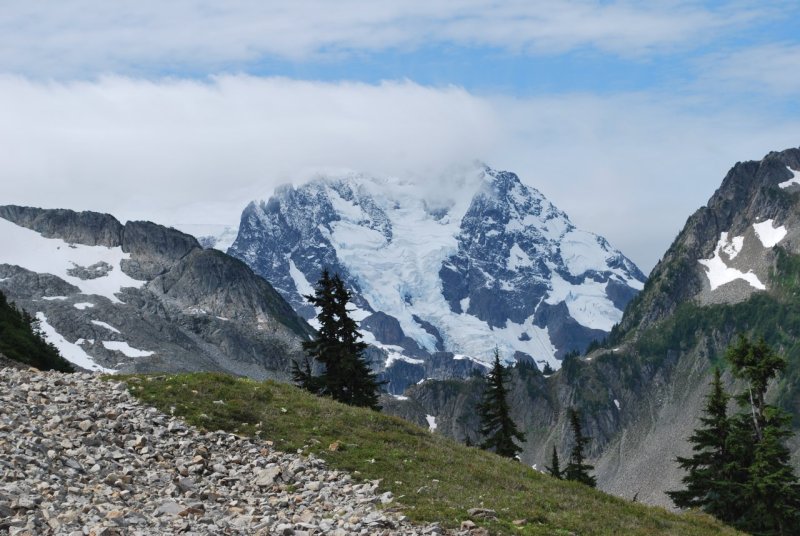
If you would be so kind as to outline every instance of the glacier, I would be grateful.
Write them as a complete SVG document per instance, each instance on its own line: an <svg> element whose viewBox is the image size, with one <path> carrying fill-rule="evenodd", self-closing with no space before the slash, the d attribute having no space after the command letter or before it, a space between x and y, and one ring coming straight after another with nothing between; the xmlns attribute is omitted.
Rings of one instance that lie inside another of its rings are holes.
<svg viewBox="0 0 800 536"><path fill-rule="evenodd" d="M324 268L340 274L353 294L354 317L361 322L366 342L385 350L386 367L401 361L412 362L438 352L449 352L488 365L496 346L507 363L526 358L558 369L562 357L605 335L621 317L625 305L643 286L645 278L636 266L603 238L578 228L538 190L523 183L515 174L477 164L449 179L451 188L439 188L436 196L420 181L355 173L333 176L319 176L302 185L278 187L267 201L251 202L243 212L237 237L228 251L271 282L302 316L311 320L316 312L304 299Z"/></svg>

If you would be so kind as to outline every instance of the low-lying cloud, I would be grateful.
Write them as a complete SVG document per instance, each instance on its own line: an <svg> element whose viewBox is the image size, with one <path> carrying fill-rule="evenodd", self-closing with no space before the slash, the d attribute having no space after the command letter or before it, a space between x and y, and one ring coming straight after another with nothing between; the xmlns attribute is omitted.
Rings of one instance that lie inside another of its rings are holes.
<svg viewBox="0 0 800 536"><path fill-rule="evenodd" d="M457 87L432 88L405 81L378 84L306 82L286 79L227 75L204 82L171 79L152 81L115 77L92 82L48 83L13 77L0 78L0 164L3 188L0 202L106 211L125 219L147 219L167 223L235 223L246 201L267 197L277 184L304 181L320 170L348 169L377 174L439 178L444 171L479 158L495 168L513 170L566 211L577 225L603 235L648 271L692 212L704 203L735 161L762 157L766 152L800 144L798 121L687 106L671 96L642 94L608 97L588 95L518 98L479 96Z"/></svg>

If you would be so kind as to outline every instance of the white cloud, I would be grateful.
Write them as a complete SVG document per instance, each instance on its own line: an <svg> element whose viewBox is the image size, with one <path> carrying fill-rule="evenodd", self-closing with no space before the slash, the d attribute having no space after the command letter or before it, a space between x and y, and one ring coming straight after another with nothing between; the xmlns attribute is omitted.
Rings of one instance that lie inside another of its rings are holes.
<svg viewBox="0 0 800 536"><path fill-rule="evenodd" d="M452 166L478 158L497 168L513 170L566 211L577 225L604 235L648 271L693 211L706 201L735 161L761 158L768 151L799 145L800 121L688 106L675 96L637 94L609 97L586 95L520 98L476 96L460 88L429 88L409 82L387 82L379 85L305 82L283 79L224 76L205 83L182 80L147 81L115 77L92 82L44 83L0 76L0 167L3 185L0 202L106 211L125 219L148 219L165 223L234 223L247 200L267 197L276 184L307 179L315 170L345 168L375 173L436 177Z"/></svg>
<svg viewBox="0 0 800 536"><path fill-rule="evenodd" d="M215 72L241 69L268 56L296 61L342 54L378 52L389 49L413 50L425 45L486 46L519 53L551 53L587 48L627 56L640 56L659 51L693 46L747 23L769 11L762 5L736 2L711 9L693 2L674 0L647 1L545 0L464 0L457 2L434 0L403 0L371 2L360 0L296 0L292 2L232 1L210 3L194 0L154 1L150 0L37 2L5 1L0 12L0 72L49 77L85 77L104 72L143 75L180 68L184 72Z"/></svg>
<svg viewBox="0 0 800 536"><path fill-rule="evenodd" d="M703 59L701 65L704 73L702 81L716 87L770 94L778 96L788 96L800 94L800 44L790 43L773 43L737 50L728 54L715 54Z"/></svg>

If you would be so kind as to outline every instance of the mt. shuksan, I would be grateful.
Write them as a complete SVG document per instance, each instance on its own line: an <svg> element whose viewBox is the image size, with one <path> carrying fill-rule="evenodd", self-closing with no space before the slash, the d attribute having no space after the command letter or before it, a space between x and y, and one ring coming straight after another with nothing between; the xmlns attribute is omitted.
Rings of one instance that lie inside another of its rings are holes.
<svg viewBox="0 0 800 536"><path fill-rule="evenodd" d="M621 318L624 307L643 286L645 277L632 262L597 235L576 229L567 216L535 189L523 184L516 175L479 165L448 179L448 193L426 194L430 188L406 181L351 174L340 177L319 177L300 187L280 186L267 202L251 202L243 212L238 236L227 253L243 260L257 273L265 277L304 318L313 319L315 310L301 296L311 293L324 267L341 275L353 293L354 317L360 321L366 341L385 351L385 368L401 360L407 365L423 363L438 352L451 352L455 358L487 362L495 344L506 359L533 359L557 368L564 353L583 350L593 339L602 338Z"/></svg>

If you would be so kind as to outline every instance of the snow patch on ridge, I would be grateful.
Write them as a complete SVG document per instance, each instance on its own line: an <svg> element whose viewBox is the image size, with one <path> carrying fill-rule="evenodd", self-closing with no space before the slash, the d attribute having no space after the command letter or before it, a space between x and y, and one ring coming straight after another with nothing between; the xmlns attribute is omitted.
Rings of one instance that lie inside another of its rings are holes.
<svg viewBox="0 0 800 536"><path fill-rule="evenodd" d="M432 434L437 428L437 426L436 417L431 415L426 415L426 419L429 429L429 430Z"/></svg>
<svg viewBox="0 0 800 536"><path fill-rule="evenodd" d="M597 236L589 232L573 229L565 235L561 243L562 257L567 268L572 275L579 276L590 270L597 269L598 266L606 266L611 254L600 245L597 240Z"/></svg>
<svg viewBox="0 0 800 536"><path fill-rule="evenodd" d="M289 272L292 279L298 292L301 296L310 295L314 295L315 292L313 286L308 281L304 275L296 266L293 260L289 257L288 261L289 265Z"/></svg>
<svg viewBox="0 0 800 536"><path fill-rule="evenodd" d="M714 252L714 256L710 259L701 259L697 261L706 267L706 274L712 291L727 283L731 282L738 279L742 279L758 290L766 290L765 286L751 270L745 273L737 269L729 267L726 265L720 254L723 249L729 244L727 232L722 232ZM768 220L770 228L772 220Z"/></svg>
<svg viewBox="0 0 800 536"><path fill-rule="evenodd" d="M43 312L37 312L35 316L39 324L39 328L46 340L57 348L62 357L74 364L82 368L89 370L107 373L114 373L118 370L103 367L95 363L94 359L85 352L78 344L69 342L50 325L46 316Z"/></svg>
<svg viewBox="0 0 800 536"><path fill-rule="evenodd" d="M549 304L554 305L563 301L566 305L572 318L582 325L594 329L610 331L614 324L618 323L622 317L622 311L616 308L607 295L606 290L608 283L600 283L588 278L580 285L571 284L565 280L551 266L551 285L552 289L544 301Z"/></svg>
<svg viewBox="0 0 800 536"><path fill-rule="evenodd" d="M130 254L122 252L121 247L110 248L101 246L89 246L77 244L70 244L60 239L46 238L34 231L17 225L0 217L0 263L15 265L37 273L49 273L79 288L83 294L104 296L115 303L123 303L115 296L125 287L141 288L146 282L133 279L121 270L121 261L130 258ZM85 280L69 275L67 271L77 266L90 266L103 261L113 268L101 277Z"/></svg>
<svg viewBox="0 0 800 536"><path fill-rule="evenodd" d="M135 358L138 357L146 357L154 354L154 352L137 349L130 346L127 342L117 341L101 341L104 347L109 350L118 351L129 357Z"/></svg>
<svg viewBox="0 0 800 536"><path fill-rule="evenodd" d="M384 364L385 368L389 368L396 361L401 361L412 364L424 364L424 360L411 358L399 352L404 350L400 347L395 347L400 351L389 351L388 356ZM383 349L386 349L386 345L382 345Z"/></svg>
<svg viewBox="0 0 800 536"><path fill-rule="evenodd" d="M800 185L800 171L793 170L793 169L787 166L788 171L789 171L793 174L793 178L786 181L778 184L779 187L784 189L789 187L794 184Z"/></svg>
<svg viewBox="0 0 800 536"><path fill-rule="evenodd" d="M533 262L529 256L516 242L509 251L509 257L507 261L507 268L512 271L516 271L521 267L529 267L533 265Z"/></svg>
<svg viewBox="0 0 800 536"><path fill-rule="evenodd" d="M786 236L787 232L785 226L773 227L774 220L768 219L763 222L752 224L756 235L765 248L772 248L782 240Z"/></svg>
<svg viewBox="0 0 800 536"><path fill-rule="evenodd" d="M104 322L95 320L91 320L91 323L101 327L112 332L119 334L121 334L121 332L117 329L110 325Z"/></svg>
<svg viewBox="0 0 800 536"><path fill-rule="evenodd" d="M727 254L730 260L733 260L741 251L743 247L744 241L744 236L737 236L726 242L722 247L722 251ZM727 233L725 233L725 234L727 238Z"/></svg>

